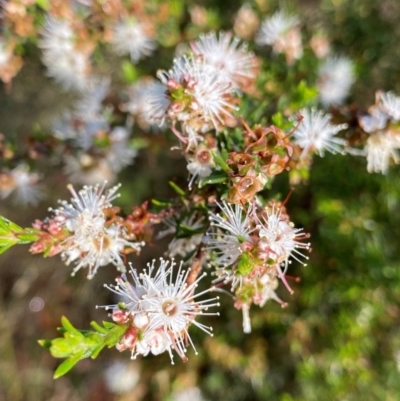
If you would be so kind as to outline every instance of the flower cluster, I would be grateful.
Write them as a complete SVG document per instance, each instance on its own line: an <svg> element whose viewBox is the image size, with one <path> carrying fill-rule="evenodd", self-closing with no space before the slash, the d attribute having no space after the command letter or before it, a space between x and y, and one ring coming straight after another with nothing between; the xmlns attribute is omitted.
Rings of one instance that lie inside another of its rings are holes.
<svg viewBox="0 0 400 401"><path fill-rule="evenodd" d="M236 96L239 89L249 88L255 79L258 63L254 54L247 51L247 43L240 44L240 40L229 33L222 32L218 34L213 32L208 35L204 35L190 44L192 52L176 58L171 71L158 71L158 76L163 84L149 101L152 106L151 114L153 119L161 124L167 123L184 146L185 155L188 161L188 169L192 176L191 184L197 176L201 178L209 176L214 166L211 154L211 150L215 145L206 140L205 134L210 131L219 131L225 126L235 126L237 122L234 116L237 101Z"/></svg>
<svg viewBox="0 0 400 401"><path fill-rule="evenodd" d="M86 186L77 193L71 185L68 187L73 196L71 203L60 201L62 206L57 209L53 210L54 216L42 222L38 220L34 223L34 228L43 231L42 237L31 246L31 253L44 253L51 256L61 252L61 256L67 265L74 261L75 265L72 275L82 268L88 268L87 278L91 279L100 267L111 263L116 266L118 270L125 271L123 255L132 251L139 252L144 243L143 241L137 241L137 233L135 233L131 224L118 216L110 203L119 196L117 192L119 185L105 191L105 184L101 186Z"/></svg>
<svg viewBox="0 0 400 401"><path fill-rule="evenodd" d="M117 345L118 351L130 350L133 360L138 355L146 356L150 353L157 355L168 351L173 364L173 355L172 350L176 351L182 360L186 361L187 346L191 345L196 350L188 331L192 324L212 336L212 328L198 322L196 318L200 315L219 315L214 312L208 312L209 308L219 306L218 297L203 300L197 298L213 290L211 288L196 294L195 290L200 282L206 275L205 273L196 278L192 277L190 269L183 270L181 262L174 278L174 268L176 264L174 260L168 261L161 259L158 269L154 260L142 274L131 268L129 272L134 280L132 285L125 274L116 279L117 284L104 286L120 297L120 302L114 305L102 306L108 310L112 310L112 318L116 323L129 325L128 330Z"/></svg>
<svg viewBox="0 0 400 401"><path fill-rule="evenodd" d="M384 174L387 172L391 158L396 163L400 163L400 157L397 151L400 147L400 132L398 126L400 119L400 98L391 92L382 92L380 91L376 93L376 101L375 105L370 107L368 113L359 117L359 123L362 129L369 135L365 147L365 151L367 158L367 168L368 172L380 172Z"/></svg>
<svg viewBox="0 0 400 401"><path fill-rule="evenodd" d="M274 292L278 285L278 278L282 281L288 290L293 292L284 277L291 259L295 260L303 264L306 257L303 252L310 249L310 244L302 241L310 236L305 234L301 228L295 228L286 212L284 205L271 200L268 205L264 207L250 205L247 211L240 205L232 206L225 202L217 205L223 214L209 213L211 225L214 229L208 234L207 249L212 253L210 262L218 268L217 273L219 277L216 282L230 283L236 296L235 306L242 309L244 314L243 326L245 332L249 332L251 328L248 316L249 308L252 303L263 306L268 299L273 299L284 305Z"/></svg>

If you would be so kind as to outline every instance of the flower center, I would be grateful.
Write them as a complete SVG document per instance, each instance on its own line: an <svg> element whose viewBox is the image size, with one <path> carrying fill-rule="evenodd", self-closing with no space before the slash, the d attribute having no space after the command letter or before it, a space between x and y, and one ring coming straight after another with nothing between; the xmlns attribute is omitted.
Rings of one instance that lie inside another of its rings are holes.
<svg viewBox="0 0 400 401"><path fill-rule="evenodd" d="M178 309L175 301L171 300L166 300L162 305L162 309L164 314L168 316L173 316L177 313Z"/></svg>

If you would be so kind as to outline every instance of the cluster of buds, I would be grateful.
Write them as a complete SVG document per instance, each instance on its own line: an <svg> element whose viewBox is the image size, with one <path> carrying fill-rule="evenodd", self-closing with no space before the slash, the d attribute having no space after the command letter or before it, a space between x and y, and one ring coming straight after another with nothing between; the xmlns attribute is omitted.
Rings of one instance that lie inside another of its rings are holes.
<svg viewBox="0 0 400 401"><path fill-rule="evenodd" d="M157 269L155 261L148 265L148 271L138 274L136 270L131 268L130 273L133 279L133 285L129 282L125 274L116 279L117 285L104 285L122 299L116 305L102 306L108 310L112 310L112 319L118 324L129 325L128 329L116 347L119 351L130 350L133 360L138 355L146 356L150 353L157 355L167 351L173 364L173 354L174 349L183 361L187 361L186 353L188 344L196 350L188 331L189 326L194 325L212 336L212 329L195 320L198 315L219 315L214 312L207 312L210 307L219 306L217 297L199 301L198 297L211 291L211 289L195 294L195 290L205 273L196 278L191 273L190 269L183 271L181 262L174 279L174 260L168 261L161 259Z"/></svg>
<svg viewBox="0 0 400 401"><path fill-rule="evenodd" d="M400 116L400 98L391 92L384 93L380 91L376 93L376 104L370 107L367 114L359 116L359 123L362 129L369 135L366 143L365 150L367 158L367 170L370 172L377 172L386 173L391 159L396 163L400 163L400 158L397 151L400 147L400 132L399 128Z"/></svg>
<svg viewBox="0 0 400 401"><path fill-rule="evenodd" d="M310 249L310 244L302 242L310 236L300 228L295 228L289 217L283 204L271 200L268 205L262 208L251 204L246 212L241 205L232 206L226 203L218 204L223 214L209 213L211 225L214 229L209 234L207 248L211 253L211 263L217 267L217 273L219 277L215 282L231 283L232 289L236 296L235 306L242 309L244 314L244 331L248 333L251 329L248 316L249 307L253 303L263 306L268 299L273 299L284 305L275 293L278 283L278 278L282 281L291 294L293 292L286 280L285 275L291 258L303 264L307 257L302 253Z"/></svg>
<svg viewBox="0 0 400 401"><path fill-rule="evenodd" d="M52 211L54 215L42 222L37 220L34 225L35 229L42 231L42 235L30 248L31 253L43 253L47 256L52 256L59 253L68 266L72 261L76 265L73 270L72 275L82 268L88 268L88 279L92 278L100 267L110 263L116 266L118 270L125 272L123 256L131 252L139 252L146 242L138 240L139 234L149 222L150 216L146 215L145 207L140 208L139 213L135 209L132 215L125 219L117 215L120 209L113 207L111 203L117 196L118 185L104 192L105 183L103 186L85 187L77 193L71 185L67 187L73 195L70 203L61 200L61 207Z"/></svg>
<svg viewBox="0 0 400 401"><path fill-rule="evenodd" d="M285 170L292 154L292 147L288 135L278 128L274 126L264 128L258 125L253 130L243 122L246 129L244 136L245 148L243 153L234 152L230 153L226 163L230 168L229 176L230 174L231 187L228 196L229 202L238 204L250 202L254 197L256 193L263 189L268 179L280 173Z"/></svg>

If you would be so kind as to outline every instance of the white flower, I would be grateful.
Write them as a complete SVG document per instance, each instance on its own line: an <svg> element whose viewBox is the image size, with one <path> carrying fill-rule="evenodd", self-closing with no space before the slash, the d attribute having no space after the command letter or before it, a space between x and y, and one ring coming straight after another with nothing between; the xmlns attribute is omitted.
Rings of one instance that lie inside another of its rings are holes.
<svg viewBox="0 0 400 401"><path fill-rule="evenodd" d="M336 56L332 57L328 57L320 67L319 72L319 76L317 86L321 103L325 106L342 104L344 100L348 95L350 88L354 82L355 78L354 71L354 66L351 60L342 56Z"/></svg>
<svg viewBox="0 0 400 401"><path fill-rule="evenodd" d="M201 145L194 151L194 155L188 156L189 162L187 165L188 170L192 176L191 181L190 179L188 186L190 190L196 177L204 178L210 176L215 165L212 153L210 149L203 145Z"/></svg>
<svg viewBox="0 0 400 401"><path fill-rule="evenodd" d="M364 131L368 133L372 133L376 131L379 131L385 128L388 122L389 116L380 108L382 107L373 106L368 109L369 113L364 115L359 116L358 119L360 125Z"/></svg>
<svg viewBox="0 0 400 401"><path fill-rule="evenodd" d="M71 182L81 184L94 185L99 182L104 181L112 182L116 180L116 175L109 163L104 157L94 157L86 153L79 153L75 156L67 155L64 158L65 165L63 170Z"/></svg>
<svg viewBox="0 0 400 401"><path fill-rule="evenodd" d="M230 112L235 106L227 98L234 90L230 82L202 60L194 57L182 56L174 60L173 68L169 72L164 71L159 73L158 76L165 85L172 83L185 85L185 93L188 98L189 104L189 109L182 109L182 105L175 103L178 107L169 111L179 121L186 127L204 132L212 127L218 130L224 123L224 116L233 118ZM199 117L203 124L197 127L190 126L191 113Z"/></svg>
<svg viewBox="0 0 400 401"><path fill-rule="evenodd" d="M71 50L73 51L63 53L56 57L44 55L42 60L48 69L48 75L55 79L63 88L67 90L71 89L80 90L84 90L87 84L88 73L90 69L90 66L87 54L77 50Z"/></svg>
<svg viewBox="0 0 400 401"><path fill-rule="evenodd" d="M396 96L393 92L383 92L379 91L377 94L378 103L382 111L388 115L392 119L396 121L400 121L400 97Z"/></svg>
<svg viewBox="0 0 400 401"><path fill-rule="evenodd" d="M129 54L133 63L144 57L152 54L156 47L154 40L146 33L146 26L132 18L121 21L114 26L112 42L115 48L115 51L121 55Z"/></svg>
<svg viewBox="0 0 400 401"><path fill-rule="evenodd" d="M163 126L166 116L166 112L170 104L170 102L166 94L166 87L162 84L152 79L140 79L128 89L129 101L122 105L121 109L133 115L136 120L142 129L147 129L157 124L161 127Z"/></svg>
<svg viewBox="0 0 400 401"><path fill-rule="evenodd" d="M72 52L74 48L75 36L73 30L67 21L57 19L50 15L47 15L42 32L41 31L42 37L39 41L39 46L45 54L45 57L57 58L67 52Z"/></svg>
<svg viewBox="0 0 400 401"><path fill-rule="evenodd" d="M281 209L272 208L272 210L267 209L266 214L262 216L263 222L259 220L257 227L258 233L260 240L258 245L259 251L259 256L266 260L272 259L277 264L283 264L286 271L290 256L291 257L304 265L305 263L298 257L308 259L299 249L309 250L311 244L299 241L307 237L304 233L302 228L294 228L293 223L283 220L281 216ZM282 275L278 272L281 277Z"/></svg>
<svg viewBox="0 0 400 401"><path fill-rule="evenodd" d="M230 82L237 86L248 83L255 78L255 73L256 59L254 53L247 51L247 43L240 44L240 39L234 36L229 32L221 32L217 35L214 31L210 33L201 35L197 41L191 43L191 48L196 55L203 57L206 63L214 68Z"/></svg>
<svg viewBox="0 0 400 401"><path fill-rule="evenodd" d="M299 113L303 118L298 128L293 133L294 142L300 146L303 150L302 157L311 151L316 151L320 156L324 156L324 152L327 151L333 153L344 153L343 147L347 144L344 139L335 137L338 132L348 127L347 124L333 125L330 123L331 119L331 115L315 109L302 109ZM300 120L301 116L297 118Z"/></svg>
<svg viewBox="0 0 400 401"><path fill-rule="evenodd" d="M130 346L126 348L126 342L122 341L121 350L130 347L133 359L139 354L146 355L150 352L156 355L168 350L173 364L172 348L176 351L183 360L187 360L185 355L187 343L195 349L192 341L188 332L188 327L193 324L210 335L212 329L195 320L198 315L214 315L218 313L207 312L208 308L219 305L216 301L218 297L200 301L196 299L212 290L209 289L196 294L194 292L199 283L207 274L202 275L192 282L189 282L190 268L186 271L182 270L182 263L180 263L177 274L173 277L175 262L161 259L159 268L155 269L155 260L148 266L149 270L138 275L135 269L131 269L131 274L134 280L133 285L128 282L125 275L117 279L118 286L105 286L123 298L124 302L116 305L105 306L106 309L122 308L125 313L134 317L132 324L136 323L135 318L139 313L141 317L140 321L147 322L142 318L146 314L148 318L148 326L140 325L140 327L132 327L137 336L136 340L130 342Z"/></svg>
<svg viewBox="0 0 400 401"><path fill-rule="evenodd" d="M289 31L298 25L299 21L298 16L290 16L283 11L284 10L279 10L274 14L270 17L266 18L261 25L260 29L257 35L255 40L258 45L273 45L285 35Z"/></svg>
<svg viewBox="0 0 400 401"><path fill-rule="evenodd" d="M260 45L271 45L274 52L277 53L285 53L287 62L289 65L293 64L294 60L301 58L303 53L303 49L301 35L298 25L299 21L297 16L290 16L282 11L278 11L271 17L264 20L256 37L256 43Z"/></svg>
<svg viewBox="0 0 400 401"><path fill-rule="evenodd" d="M117 173L123 168L131 164L137 155L137 150L130 147L128 140L129 140L129 133L127 127L118 126L113 128L111 132L109 137L111 141L110 150L109 148L107 152L106 159L110 166L113 171Z"/></svg>
<svg viewBox="0 0 400 401"><path fill-rule="evenodd" d="M64 250L61 255L67 265L74 261L76 265L73 270L72 275L85 266L89 269L87 277L91 279L100 267L110 263L116 266L118 270L124 271L125 267L121 254L126 248L131 248L137 252L145 243L129 241L122 226L118 223L106 224L104 209L112 206L111 201L119 196L116 192L120 186L118 185L104 192L105 182L102 187L85 187L77 194L71 184L68 188L73 196L70 203L61 200L61 207L53 211L55 215L54 220L72 233L63 243Z"/></svg>
<svg viewBox="0 0 400 401"><path fill-rule="evenodd" d="M70 203L63 201L58 201L62 206L55 210L52 210L56 216L62 216L69 231L73 231L80 227L80 217L85 214L91 217L92 219L103 218L103 210L112 206L112 201L120 196L117 192L121 185L117 185L110 189L105 191L106 182L104 182L102 186L85 186L77 193L72 185L68 185L68 189L73 196Z"/></svg>
<svg viewBox="0 0 400 401"><path fill-rule="evenodd" d="M43 51L42 59L43 63L48 67L48 75L52 77L65 89L71 89L82 90L86 87L87 75L90 67L87 53L80 52L76 47L76 39L72 28L68 22L56 19L51 16L47 16L42 32L42 38L39 42L39 46Z"/></svg>
<svg viewBox="0 0 400 401"><path fill-rule="evenodd" d="M3 199L7 198L10 194L14 194L16 200L21 203L26 205L30 204L35 206L43 197L42 189L37 185L40 177L37 173L30 173L29 168L25 163L21 163L11 171L5 171L0 174L0 197Z"/></svg>
<svg viewBox="0 0 400 401"><path fill-rule="evenodd" d="M108 132L110 128L109 124L104 115L98 115L91 118L88 114L85 119L83 119L75 114L66 111L63 116L55 121L53 125L53 135L59 139L63 140L74 139L77 145L81 148L85 150L89 149L93 145L93 141L96 135L101 132Z"/></svg>
<svg viewBox="0 0 400 401"><path fill-rule="evenodd" d="M207 242L207 249L214 252L217 256L213 263L223 267L232 265L238 258L241 254L240 245L244 242L252 242L250 234L253 230L249 216L251 212L243 213L243 208L239 205L232 206L223 201L222 205L217 203L225 217L220 217L222 215L209 212L209 217L211 226L216 227L219 231L208 233L209 238Z"/></svg>
<svg viewBox="0 0 400 401"><path fill-rule="evenodd" d="M188 387L190 388L185 388L181 390L173 392L171 395L171 401L189 401L187 400L194 401L207 401L203 396L199 388L195 387Z"/></svg>
<svg viewBox="0 0 400 401"><path fill-rule="evenodd" d="M130 392L138 384L140 377L140 373L137 365L132 362L128 363L117 361L108 366L103 373L104 378L106 386L109 391L114 394L122 394Z"/></svg>
<svg viewBox="0 0 400 401"><path fill-rule="evenodd" d="M375 172L379 173L380 172L384 174L387 172L391 158L396 164L400 162L400 158L397 149L400 149L400 141L397 136L390 132L378 132L370 135L366 144L365 149L367 156L367 169L369 173Z"/></svg>
<svg viewBox="0 0 400 401"><path fill-rule="evenodd" d="M102 103L109 91L110 85L110 79L103 77L88 77L87 82L85 88L81 91L80 95L80 99L76 101L74 108L76 116L81 119L85 121L96 120L102 115L103 111L103 107Z"/></svg>

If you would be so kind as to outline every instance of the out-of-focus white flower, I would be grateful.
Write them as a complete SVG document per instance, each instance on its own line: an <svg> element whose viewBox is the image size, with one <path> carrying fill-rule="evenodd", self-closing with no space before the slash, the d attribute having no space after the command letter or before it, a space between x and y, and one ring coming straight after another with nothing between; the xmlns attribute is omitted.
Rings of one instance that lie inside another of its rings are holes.
<svg viewBox="0 0 400 401"><path fill-rule="evenodd" d="M400 97L396 96L393 92L385 92L379 91L377 94L377 98L378 104L382 111L388 115L392 120L396 121L400 121Z"/></svg>
<svg viewBox="0 0 400 401"><path fill-rule="evenodd" d="M103 77L97 77L88 77L85 88L80 93L80 99L76 101L74 108L76 116L85 121L88 121L98 119L102 115L103 111L103 107L102 103L109 91L110 85L110 79Z"/></svg>
<svg viewBox="0 0 400 401"><path fill-rule="evenodd" d="M182 262L179 266L177 274L173 279L175 262L161 259L158 269L155 268L155 260L148 266L149 270L139 274L132 268L131 273L134 280L133 285L129 283L125 275L117 279L117 286L110 285L106 287L126 300L122 304L105 306L106 309L114 309L113 316L120 319L121 312L128 321L132 315L132 327L117 346L119 350L131 349L133 359L138 355L146 355L150 353L157 355L166 351L170 354L172 364L173 360L172 348L176 351L183 360L187 360L185 354L188 343L195 349L188 331L189 326L193 324L210 335L212 329L195 320L198 315L215 315L216 313L207 312L208 308L219 305L216 298L198 301L198 297L210 291L209 289L197 294L193 292L206 273L189 283L190 270L182 271ZM141 316L139 327L135 325L137 314ZM147 320L143 318L147 315Z"/></svg>
<svg viewBox="0 0 400 401"><path fill-rule="evenodd" d="M302 109L299 113L303 118L298 128L295 130L293 135L294 141L297 144L303 149L302 156L313 151L317 152L320 156L324 156L324 152L327 151L333 153L344 153L343 147L347 144L344 139L335 137L338 132L348 127L347 124L333 125L330 123L331 119L331 115L315 109ZM302 118L298 117L298 121Z"/></svg>
<svg viewBox="0 0 400 401"><path fill-rule="evenodd" d="M76 41L75 35L71 26L67 21L57 19L48 15L45 22L42 32L42 37L39 42L39 46L43 51L42 60L48 69L48 75L52 77L65 89L83 90L86 86L88 73L90 69L90 65L87 54L77 49L75 41Z"/></svg>
<svg viewBox="0 0 400 401"><path fill-rule="evenodd" d="M131 164L137 155L137 150L132 148L128 143L129 137L129 133L127 127L118 126L114 127L109 136L111 143L111 145L107 152L106 159L110 166L113 171L117 173L123 168Z"/></svg>
<svg viewBox="0 0 400 401"><path fill-rule="evenodd" d="M140 378L140 374L138 366L132 362L128 363L117 361L108 366L105 370L103 375L104 377L106 386L109 391L114 394L120 394L127 393L134 389L138 383Z"/></svg>
<svg viewBox="0 0 400 401"><path fill-rule="evenodd" d="M137 62L142 58L152 54L156 47L154 40L148 34L146 25L132 18L128 18L118 23L114 27L113 32L112 45L114 45L115 51L121 55L129 54L132 61Z"/></svg>
<svg viewBox="0 0 400 401"><path fill-rule="evenodd" d="M12 194L14 194L16 200L21 203L27 205L36 205L44 196L41 188L37 185L40 178L37 173L30 173L29 167L25 163L21 163L11 171L5 171L0 174L0 196L3 200Z"/></svg>
<svg viewBox="0 0 400 401"><path fill-rule="evenodd" d="M152 79L144 78L146 79L140 79L128 89L128 102L122 105L121 109L131 114L142 129L147 129L152 128L156 125L163 129L163 123L166 117L166 112L170 104L170 102L166 95L166 89L164 85Z"/></svg>
<svg viewBox="0 0 400 401"><path fill-rule="evenodd" d="M88 57L86 53L74 49L68 52L63 53L56 57L44 55L42 59L48 70L48 75L55 79L63 88L67 90L72 89L81 91L85 89L90 68Z"/></svg>
<svg viewBox="0 0 400 401"><path fill-rule="evenodd" d="M66 155L64 158L65 165L63 169L64 173L67 175L71 182L81 184L94 185L99 182L105 181L114 182L116 178L115 173L111 167L109 162L103 157L98 158L85 153L79 153L75 156L71 155Z"/></svg>
<svg viewBox="0 0 400 401"><path fill-rule="evenodd" d="M287 14L281 9L274 14L264 20L256 37L256 43L260 45L273 45L287 33L291 29L298 25L299 21L298 17L293 15L291 16Z"/></svg>
<svg viewBox="0 0 400 401"><path fill-rule="evenodd" d="M261 46L266 45L271 45L275 53L285 53L288 64L292 64L295 59L299 59L303 55L303 50L300 31L298 28L299 22L299 18L293 15L289 15L281 9L270 17L264 20L256 37L256 43Z"/></svg>
<svg viewBox="0 0 400 401"><path fill-rule="evenodd" d="M108 132L110 129L109 123L103 115L99 115L93 118L88 118L84 120L80 118L76 115L66 111L63 116L55 121L53 125L53 135L59 139L64 140L73 139L79 147L85 150L89 149L93 144L94 139L97 134Z"/></svg>
<svg viewBox="0 0 400 401"><path fill-rule="evenodd" d="M72 28L67 21L57 19L50 15L47 15L45 21L42 31L41 30L42 37L39 41L39 46L48 58L54 58L73 51L74 47L75 36Z"/></svg>
<svg viewBox="0 0 400 401"><path fill-rule="evenodd" d="M103 186L85 187L77 193L71 185L67 186L73 195L71 202L61 201L61 207L52 211L55 215L54 220L62 227L64 227L72 233L63 243L64 250L61 255L67 265L74 261L75 265L72 275L82 268L87 267L89 271L87 276L90 280L100 267L111 263L116 266L118 270L125 271L124 262L121 255L124 250L130 248L138 252L144 243L140 242L134 242L126 235L124 227L118 223L107 224L104 213L104 209L112 206L110 202L119 196L116 192L120 186L118 185L104 192L105 183Z"/></svg>
<svg viewBox="0 0 400 401"><path fill-rule="evenodd" d="M199 388L195 387L190 387L188 388L182 389L171 394L171 400L174 401L207 401L203 396Z"/></svg>
<svg viewBox="0 0 400 401"><path fill-rule="evenodd" d="M368 172L387 173L387 172L391 158L396 164L400 162L400 158L397 149L400 149L400 141L398 135L395 135L389 131L390 132L379 132L371 134L368 139L365 148L367 156L367 168Z"/></svg>
<svg viewBox="0 0 400 401"><path fill-rule="evenodd" d="M238 11L234 23L234 31L238 36L248 40L252 38L258 29L260 22L257 13L253 9L249 3L244 3Z"/></svg>
<svg viewBox="0 0 400 401"><path fill-rule="evenodd" d="M358 117L359 124L365 132L370 133L381 130L385 128L388 122L389 116L379 107L374 106L369 109L369 114L362 115Z"/></svg>
<svg viewBox="0 0 400 401"><path fill-rule="evenodd" d="M222 205L218 204L224 216L210 212L209 213L210 224L218 230L215 232L211 232L207 235L210 237L207 242L207 249L214 252L217 257L212 263L223 267L232 265L238 259L241 254L240 245L245 242L252 242L250 234L254 229L251 224L250 211L244 214L243 209L240 205L231 206L223 201Z"/></svg>
<svg viewBox="0 0 400 401"><path fill-rule="evenodd" d="M205 61L209 65L216 69L224 77L235 86L248 85L255 77L257 62L255 55L247 50L247 43L240 44L240 39L234 36L229 32L221 32L217 34L213 32L201 35L199 39L191 43L191 47L193 51L197 56L201 56Z"/></svg>
<svg viewBox="0 0 400 401"><path fill-rule="evenodd" d="M319 72L319 76L317 86L321 103L325 106L338 105L342 104L345 99L348 95L350 89L355 79L353 62L349 59L343 56L331 56L324 61L320 67Z"/></svg>

